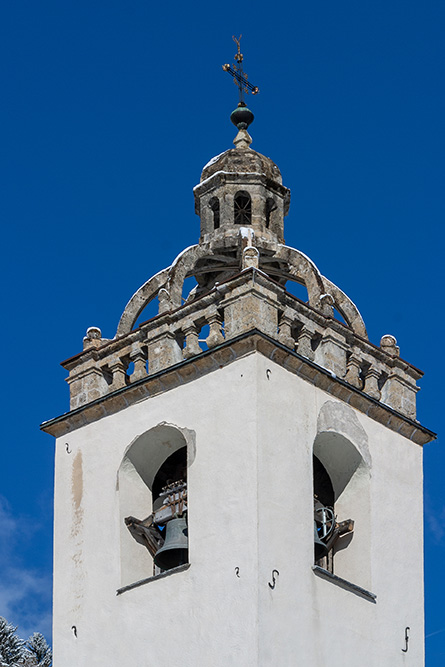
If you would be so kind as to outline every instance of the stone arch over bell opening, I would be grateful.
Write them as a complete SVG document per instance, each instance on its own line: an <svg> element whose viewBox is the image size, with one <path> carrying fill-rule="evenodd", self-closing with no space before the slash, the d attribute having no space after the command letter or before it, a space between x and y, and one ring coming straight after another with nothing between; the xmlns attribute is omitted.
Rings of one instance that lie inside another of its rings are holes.
<svg viewBox="0 0 445 667"><path fill-rule="evenodd" d="M372 528L371 505L371 461L369 453L367 435L351 407L328 400L320 409L318 420L318 430L313 446L314 512L320 511L317 501L332 509L336 527L344 527L344 532L337 538L328 554L322 558L325 563L319 563L337 575L367 589L371 589L371 540Z"/></svg>
<svg viewBox="0 0 445 667"><path fill-rule="evenodd" d="M162 547L165 535L165 528L154 524L152 519L163 503L162 491L164 487L182 478L186 485L188 469L194 460L195 452L195 439L193 431L170 424L162 423L140 435L127 447L117 474L117 487L119 507L120 555L121 565L121 587L157 574L159 570L154 567L154 549ZM147 545L151 540L154 547L151 552Z"/></svg>
<svg viewBox="0 0 445 667"><path fill-rule="evenodd" d="M234 201L234 223L241 225L252 225L252 205L251 198L248 192L244 191L239 191L235 194Z"/></svg>

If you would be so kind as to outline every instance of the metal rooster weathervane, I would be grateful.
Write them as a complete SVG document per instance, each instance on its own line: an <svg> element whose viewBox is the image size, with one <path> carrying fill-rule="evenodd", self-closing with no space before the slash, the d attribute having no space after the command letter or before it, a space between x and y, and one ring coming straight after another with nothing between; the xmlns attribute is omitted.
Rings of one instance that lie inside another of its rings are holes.
<svg viewBox="0 0 445 667"><path fill-rule="evenodd" d="M224 64L222 67L223 70L230 73L239 90L239 98L240 106L245 106L244 98L244 94L250 92L254 95L259 93L259 88L250 83L247 77L247 73L243 72L242 64L243 60L243 55L240 51L240 42L242 35L238 38L233 35L233 39L237 45L237 52L234 57L236 63L232 66L228 64Z"/></svg>

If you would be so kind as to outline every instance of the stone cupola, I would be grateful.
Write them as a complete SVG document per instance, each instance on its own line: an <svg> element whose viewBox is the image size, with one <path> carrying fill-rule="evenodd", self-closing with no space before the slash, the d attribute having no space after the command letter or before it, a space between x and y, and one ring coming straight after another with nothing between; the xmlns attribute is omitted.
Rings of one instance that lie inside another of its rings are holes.
<svg viewBox="0 0 445 667"><path fill-rule="evenodd" d="M234 141L235 149L230 149L215 157L207 163L202 172L200 184L194 188L195 204L195 212L201 217L201 241L219 238L238 237L240 226L252 228L256 235L268 240L283 243L284 216L288 214L290 199L290 190L283 186L279 168L271 159L249 148L252 140L246 129L240 129Z"/></svg>

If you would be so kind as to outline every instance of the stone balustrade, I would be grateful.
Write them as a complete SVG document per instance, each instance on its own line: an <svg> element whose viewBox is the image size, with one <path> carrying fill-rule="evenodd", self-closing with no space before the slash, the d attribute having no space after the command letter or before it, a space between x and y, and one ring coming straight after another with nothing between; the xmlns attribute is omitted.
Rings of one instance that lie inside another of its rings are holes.
<svg viewBox="0 0 445 667"><path fill-rule="evenodd" d="M255 329L274 339L283 346L323 368L374 399L382 402L411 419L415 419L417 380L422 376L421 372L400 358L395 339L390 334L382 337L380 348L356 334L345 324L311 307L289 293L259 270L251 267L197 299L186 303L175 311L166 311L160 298L160 314L127 334L111 340L103 339L97 327L88 329L82 352L61 364L69 371L70 407L74 409L194 357L227 341ZM207 335L203 338L204 327Z"/></svg>

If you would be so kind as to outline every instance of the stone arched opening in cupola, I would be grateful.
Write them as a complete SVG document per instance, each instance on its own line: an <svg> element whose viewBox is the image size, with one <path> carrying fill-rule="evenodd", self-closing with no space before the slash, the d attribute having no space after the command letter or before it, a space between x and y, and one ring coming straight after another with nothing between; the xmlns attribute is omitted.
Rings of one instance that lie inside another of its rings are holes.
<svg viewBox="0 0 445 667"><path fill-rule="evenodd" d="M215 230L219 228L220 226L220 203L218 198L217 197L213 197L210 201L208 205L212 212L213 220L213 229Z"/></svg>
<svg viewBox="0 0 445 667"><path fill-rule="evenodd" d="M239 191L235 194L234 201L234 223L241 225L252 225L252 205L251 198L248 192L244 191Z"/></svg>

